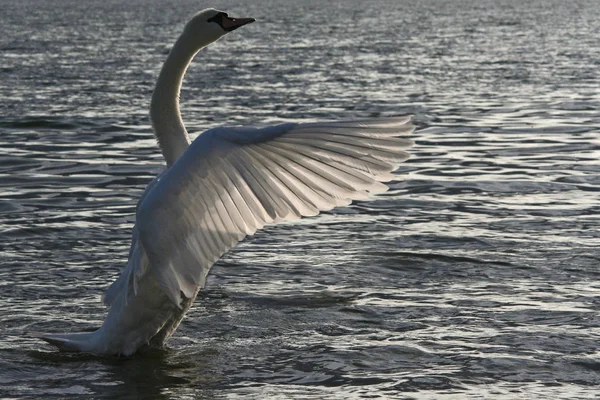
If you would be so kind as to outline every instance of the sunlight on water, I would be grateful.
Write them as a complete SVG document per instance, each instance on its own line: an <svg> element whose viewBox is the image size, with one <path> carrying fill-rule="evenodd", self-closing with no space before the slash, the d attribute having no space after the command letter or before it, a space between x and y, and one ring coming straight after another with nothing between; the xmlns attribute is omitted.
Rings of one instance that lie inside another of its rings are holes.
<svg viewBox="0 0 600 400"><path fill-rule="evenodd" d="M453 0L410 2L385 0L330 2L262 0L247 5L214 4L234 14L256 16L257 23L234 33L202 52L187 74L181 98L183 117L192 136L214 126L412 114L418 127L411 159L400 168L388 194L289 225L267 227L221 259L212 270L208 285L166 349L121 359L59 353L31 335L36 332L86 331L98 327L106 314L99 298L126 262L136 203L146 185L165 165L152 135L147 110L156 75L175 37L199 3L183 0L173 7L144 0L97 2L49 1L3 3L0 73L0 305L0 398L265 398L574 399L595 397L599 383L599 266L600 84L597 73L599 10L595 2Z"/></svg>

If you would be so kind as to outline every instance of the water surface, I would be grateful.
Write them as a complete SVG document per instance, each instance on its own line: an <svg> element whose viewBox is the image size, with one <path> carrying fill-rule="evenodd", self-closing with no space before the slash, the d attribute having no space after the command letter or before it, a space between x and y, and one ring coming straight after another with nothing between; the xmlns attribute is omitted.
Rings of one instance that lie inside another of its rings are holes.
<svg viewBox="0 0 600 400"><path fill-rule="evenodd" d="M600 383L599 255L600 125L599 42L600 11L595 1L356 1L260 0L249 4L221 1L209 5L258 20L201 52L187 74L182 95L183 116L191 133L222 125L307 121L412 114L418 127L413 157L400 168L388 194L292 224L269 227L244 242L214 265L207 287L165 350L121 359L59 353L29 335L33 332L83 331L98 327L106 313L99 296L125 264L137 200L147 183L165 167L146 116L149 100L160 65L188 17L208 5L192 1L77 2L70 0L0 2L0 321L0 398L192 399L205 398L397 398L442 399L593 398Z"/></svg>

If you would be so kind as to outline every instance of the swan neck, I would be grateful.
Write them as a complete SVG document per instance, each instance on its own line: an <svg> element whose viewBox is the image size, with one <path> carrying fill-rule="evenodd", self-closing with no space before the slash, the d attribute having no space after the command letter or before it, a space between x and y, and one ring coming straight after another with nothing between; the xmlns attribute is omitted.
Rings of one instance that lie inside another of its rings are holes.
<svg viewBox="0 0 600 400"><path fill-rule="evenodd" d="M170 52L160 72L152 98L150 112L153 128L159 144L168 166L172 165L185 151L190 144L190 140L180 113L179 98L183 78L189 65L197 52L204 46L195 44L183 34L177 41Z"/></svg>

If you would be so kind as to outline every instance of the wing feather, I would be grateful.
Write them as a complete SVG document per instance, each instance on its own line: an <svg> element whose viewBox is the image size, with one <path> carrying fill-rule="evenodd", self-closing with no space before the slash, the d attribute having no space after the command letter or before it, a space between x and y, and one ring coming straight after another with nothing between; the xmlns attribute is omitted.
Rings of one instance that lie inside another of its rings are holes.
<svg viewBox="0 0 600 400"><path fill-rule="evenodd" d="M288 193L288 197L293 204L298 216L313 216L318 214L319 210L315 203L306 192L312 190L300 181L284 167L279 164L267 150L260 147L255 147L253 150L263 157L265 168L267 168L273 176L281 182L282 188L286 189Z"/></svg>
<svg viewBox="0 0 600 400"><path fill-rule="evenodd" d="M212 189L217 193L222 193L221 198L234 222L236 228L235 231L238 232L238 241L242 239L245 235L252 235L256 230L255 225L256 221L243 200L235 184L223 170L217 170L210 178L212 185Z"/></svg>
<svg viewBox="0 0 600 400"><path fill-rule="evenodd" d="M312 204L318 209L322 211L331 209L337 205L334 197L326 191L323 190L321 186L322 182L318 175L314 175L300 164L291 160L278 152L278 148L265 143L264 147L271 152L271 157L277 161L279 165L286 169L295 178L297 183L305 190ZM314 178L311 182L311 177Z"/></svg>
<svg viewBox="0 0 600 400"><path fill-rule="evenodd" d="M296 153L304 156L303 162L300 166L314 173L319 175L328 181L335 184L344 189L351 192L368 190L373 185L373 179L360 172L353 173L352 169L337 162L332 160L323 159L301 148L296 148ZM289 155L294 154L294 149L284 145L278 145L271 150L283 155L285 154Z"/></svg>
<svg viewBox="0 0 600 400"><path fill-rule="evenodd" d="M179 159L147 191L138 208L136 231L141 256L147 256L147 263L157 278L161 287L175 304L180 305L183 299L192 297L205 282L206 276L213 263L238 242L266 224L314 215L358 199L367 199L370 194L384 192L388 187L381 182L393 179L392 171L409 156L406 151L413 143L405 137L415 128L409 122L410 117L392 117L352 121L297 124L290 123L264 128L218 128L202 133ZM133 286L139 277L135 271L127 277Z"/></svg>
<svg viewBox="0 0 600 400"><path fill-rule="evenodd" d="M258 186L265 192L268 197L268 201L274 205L275 215L272 219L274 221L285 219L291 211L287 196L282 191L277 179L269 171L265 165L268 161L256 156L252 149L252 146L247 146L244 150L248 159L248 169L253 176ZM256 167L257 164L263 167L264 171Z"/></svg>

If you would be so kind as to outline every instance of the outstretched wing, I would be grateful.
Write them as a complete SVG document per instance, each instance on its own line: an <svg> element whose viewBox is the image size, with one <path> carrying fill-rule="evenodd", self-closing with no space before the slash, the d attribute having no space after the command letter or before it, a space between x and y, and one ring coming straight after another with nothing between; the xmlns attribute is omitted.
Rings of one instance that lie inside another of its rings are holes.
<svg viewBox="0 0 600 400"><path fill-rule="evenodd" d="M136 223L140 242L148 258L150 269L156 276L160 285L174 303L180 305L183 297L190 298L204 283L209 270L216 260L245 237L269 223L295 220L305 216L317 215L321 211L348 204L354 199L367 199L369 194L385 192L388 188L383 182L393 179L391 172L410 156L404 151L412 145L412 141L402 137L411 133L414 127L408 123L411 117L391 117L375 119L340 122L295 124L289 123L265 128L215 128L201 134L171 168L164 173L139 204Z"/></svg>

